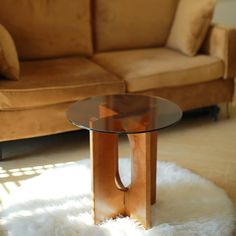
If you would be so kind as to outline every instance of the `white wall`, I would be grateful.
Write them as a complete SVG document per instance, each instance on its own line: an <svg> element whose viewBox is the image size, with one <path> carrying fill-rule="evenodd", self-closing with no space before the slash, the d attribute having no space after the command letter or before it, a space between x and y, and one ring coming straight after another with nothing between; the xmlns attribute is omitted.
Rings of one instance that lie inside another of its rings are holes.
<svg viewBox="0 0 236 236"><path fill-rule="evenodd" d="M215 22L224 24L228 26L235 27L236 27L236 0L218 0L213 21Z"/></svg>

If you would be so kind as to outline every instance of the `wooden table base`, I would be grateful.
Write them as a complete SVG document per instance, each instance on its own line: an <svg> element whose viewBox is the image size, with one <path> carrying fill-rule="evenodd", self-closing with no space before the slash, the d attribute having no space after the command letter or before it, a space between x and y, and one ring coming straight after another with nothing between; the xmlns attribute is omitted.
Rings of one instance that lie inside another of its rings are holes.
<svg viewBox="0 0 236 236"><path fill-rule="evenodd" d="M151 205L155 203L156 199L156 164L157 142L157 131L153 132L134 134L128 134L129 141L131 146L132 153L131 162L131 184L126 188L124 187L120 178L118 164L118 134L105 133L90 131L90 142L92 166L92 182L93 204L93 211L94 223L99 223L109 218L113 218L119 215L129 216L139 221L147 229L151 227L151 221L150 217Z"/></svg>

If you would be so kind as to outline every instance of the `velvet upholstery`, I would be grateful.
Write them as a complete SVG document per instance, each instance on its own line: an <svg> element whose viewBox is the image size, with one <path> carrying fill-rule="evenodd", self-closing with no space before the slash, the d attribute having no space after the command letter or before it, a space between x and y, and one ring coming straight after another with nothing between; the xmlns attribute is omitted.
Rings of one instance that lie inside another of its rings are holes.
<svg viewBox="0 0 236 236"><path fill-rule="evenodd" d="M18 80L19 78L20 69L19 64L18 57L14 42L11 36L5 28L0 24L0 73L1 77L12 80Z"/></svg>
<svg viewBox="0 0 236 236"><path fill-rule="evenodd" d="M0 15L0 23L4 25L13 37L15 41L18 52L21 59L28 59L49 58L61 56L80 55L90 55L92 51L91 25L90 2L89 0L38 0L1 0Z"/></svg>
<svg viewBox="0 0 236 236"><path fill-rule="evenodd" d="M21 138L27 138L40 136L59 133L67 131L76 130L77 128L68 121L65 113L68 107L72 103L62 103L48 106L39 107L32 109L5 111L0 111L0 140L2 141L15 140ZM164 97L173 101L180 105L183 110L188 110L194 108L202 107L223 102L230 102L232 98L233 88L233 79L225 80L219 79L213 81L190 85L175 87L148 90L141 93L147 95Z"/></svg>
<svg viewBox="0 0 236 236"><path fill-rule="evenodd" d="M222 61L217 58L204 55L200 55L193 57L189 57L170 49L164 48L155 48L151 49L135 50L129 51L109 52L96 54L93 58L94 61L116 75L125 80L128 92L132 92L141 91L154 88L158 88L176 86L181 86L189 84L193 84L216 79L222 77L224 73L224 66Z"/></svg>
<svg viewBox="0 0 236 236"><path fill-rule="evenodd" d="M68 107L71 103L62 103L58 104L49 106L40 107L32 109L20 110L4 111L0 111L0 140L3 141L14 140L18 139L35 137L59 133L67 131L76 130L77 128L68 121L66 117L66 111Z"/></svg>
<svg viewBox="0 0 236 236"><path fill-rule="evenodd" d="M167 43L167 47L178 50L178 51L182 52L187 55L192 56L196 54L200 47L204 39L210 25L213 16L214 8L217 0L180 0L178 6L173 24L168 39Z"/></svg>
<svg viewBox="0 0 236 236"><path fill-rule="evenodd" d="M236 34L234 29L229 29L219 26L212 26L207 35L201 54L191 57L170 49L164 48L174 21L178 0L79 0L2 0L0 11L0 22L11 34L15 43L20 59L21 74L20 81L0 80L0 141L14 140L58 133L77 129L66 118L65 112L69 105L76 100L91 96L121 93L139 93L149 95L165 97L179 104L183 110L207 106L223 102L232 102L235 83L233 79L236 73L235 63L236 59ZM204 0L195 1L188 10L193 13L195 4L199 4ZM191 22L185 22L187 27L183 32L183 36L190 27ZM182 0L191 2L194 0ZM95 54L93 48L97 49Z"/></svg>
<svg viewBox="0 0 236 236"><path fill-rule="evenodd" d="M95 17L94 21L95 41L96 51L105 51L121 49L141 48L146 47L161 46L165 45L174 16L178 0L125 0L95 0Z"/></svg>
<svg viewBox="0 0 236 236"><path fill-rule="evenodd" d="M24 109L45 106L73 101L86 97L107 94L124 93L124 82L115 76L106 71L93 62L81 57L71 57L73 58L68 58L34 61L21 62L22 73L20 83L17 81L0 81L0 110Z"/></svg>
<svg viewBox="0 0 236 236"><path fill-rule="evenodd" d="M236 77L236 29L232 28L228 28L220 25L214 24L213 24L208 32L206 40L205 40L202 48L202 52L209 55L219 58L224 61L225 65L225 69L224 78L232 78Z"/></svg>
<svg viewBox="0 0 236 236"><path fill-rule="evenodd" d="M169 87L163 88L152 89L136 93L145 95L154 96L159 96L170 100L174 102L180 106L183 111L187 111L195 108L199 108L227 102L229 103L233 100L234 86L234 80L232 79L224 80L221 78L210 81L194 84L182 86Z"/></svg>

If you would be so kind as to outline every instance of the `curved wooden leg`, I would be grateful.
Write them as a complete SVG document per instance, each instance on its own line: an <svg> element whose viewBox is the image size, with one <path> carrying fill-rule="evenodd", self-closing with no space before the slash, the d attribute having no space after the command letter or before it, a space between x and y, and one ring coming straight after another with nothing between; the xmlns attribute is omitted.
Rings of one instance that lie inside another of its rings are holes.
<svg viewBox="0 0 236 236"><path fill-rule="evenodd" d="M124 191L119 190L116 185L115 180L117 175L118 159L118 136L115 134L101 133L93 131L90 131L91 164L92 168L92 181L93 203L93 211L94 223L100 223L106 219L115 217L121 214L125 214L124 209Z"/></svg>
<svg viewBox="0 0 236 236"><path fill-rule="evenodd" d="M130 142L132 154L131 163L131 185L125 189L120 180L118 169L118 136L115 134L101 133L93 131L90 131L90 145L91 151L92 173L93 210L94 223L100 223L106 219L115 217L118 215L127 215L141 222L146 229L151 228L150 210L151 212L151 204L155 203L156 197L156 166L157 134L156 132L136 134L129 134L128 137Z"/></svg>

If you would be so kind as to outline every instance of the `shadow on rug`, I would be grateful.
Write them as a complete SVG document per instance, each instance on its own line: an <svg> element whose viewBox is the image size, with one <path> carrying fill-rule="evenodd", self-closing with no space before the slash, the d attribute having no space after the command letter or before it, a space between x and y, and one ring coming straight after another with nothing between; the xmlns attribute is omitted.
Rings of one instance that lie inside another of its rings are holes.
<svg viewBox="0 0 236 236"><path fill-rule="evenodd" d="M3 200L3 209L1 213L2 223L2 228L7 231L10 236L101 236L170 236L231 236L234 228L235 213L234 206L223 190L219 188L212 183L172 163L158 162L158 169L157 184L158 186L157 203L152 206L152 228L146 231L136 222L127 217L123 218L111 219L100 225L93 225L91 214L91 203L90 188L91 184L89 160L84 160L61 167L57 167L44 173L39 176L26 181L7 199ZM123 182L127 185L130 180L130 163L128 159L121 159L120 170Z"/></svg>

